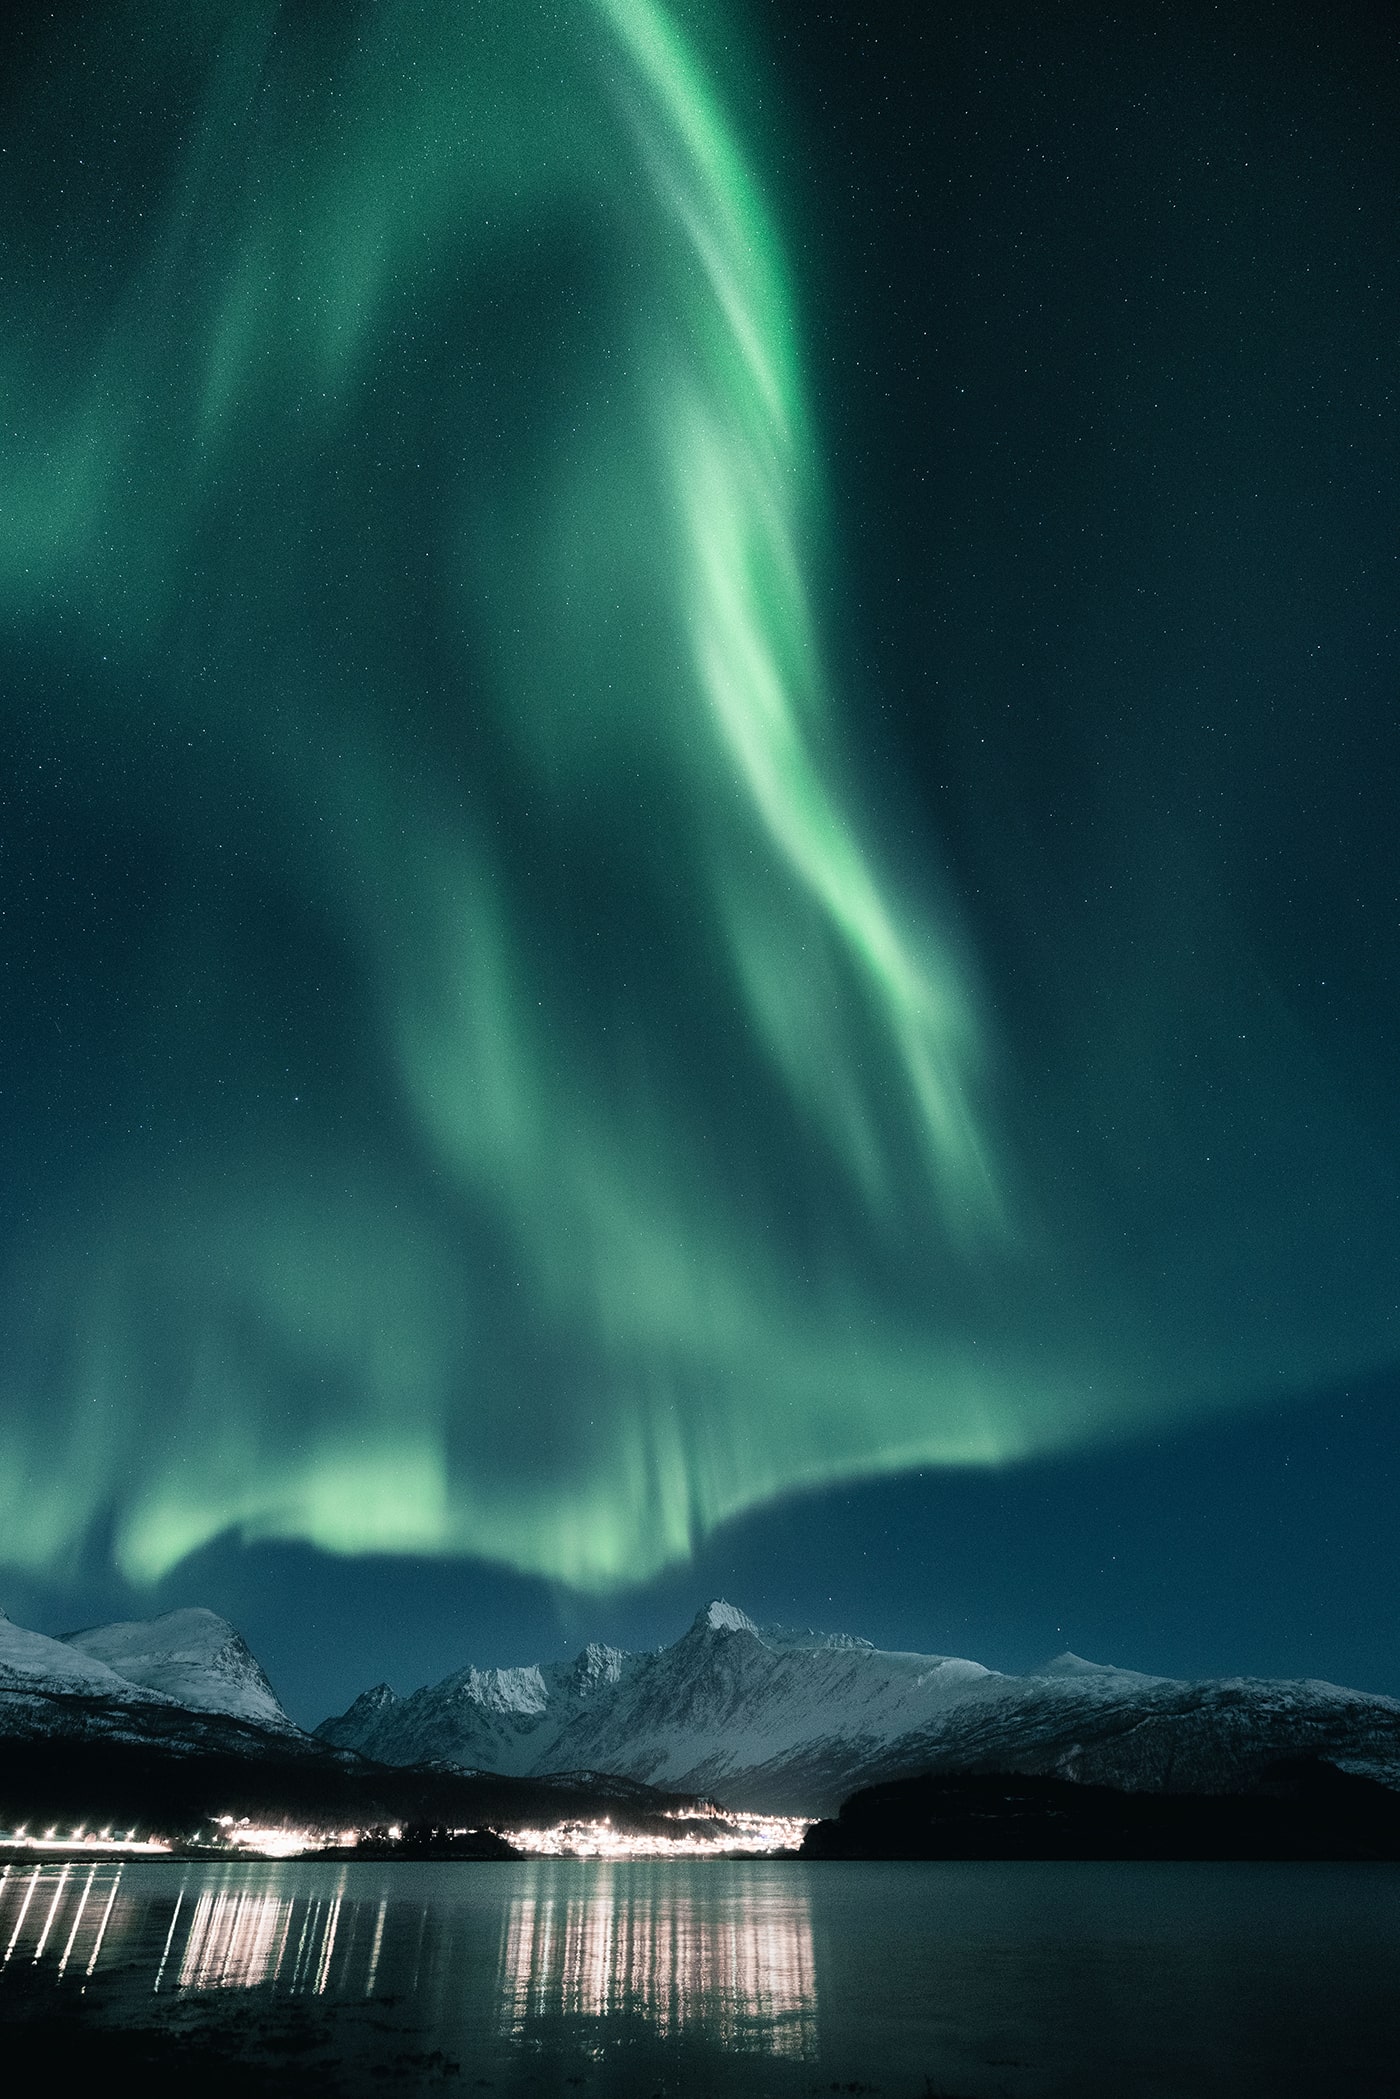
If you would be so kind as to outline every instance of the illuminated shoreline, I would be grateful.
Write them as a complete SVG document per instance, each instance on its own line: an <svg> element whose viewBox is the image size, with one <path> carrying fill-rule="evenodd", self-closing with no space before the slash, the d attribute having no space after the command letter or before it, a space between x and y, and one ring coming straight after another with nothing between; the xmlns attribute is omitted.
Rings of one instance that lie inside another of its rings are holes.
<svg viewBox="0 0 1400 2099"><path fill-rule="evenodd" d="M0 1833L0 1861L42 1857L56 1862L106 1857L142 1860L236 1859L393 1863L399 1854L405 1862L491 1863L454 1847L482 1835L504 1839L521 1859L556 1858L604 1861L781 1857L796 1854L811 1819L738 1814L713 1817L716 1835L701 1835L692 1828L673 1836L615 1828L609 1820L572 1820L539 1828L510 1830L445 1828L426 1839L397 1827L330 1832L218 1818L218 1838L168 1834L148 1837L76 1828L64 1836L54 1827L35 1835L24 1828Z"/></svg>
<svg viewBox="0 0 1400 2099"><path fill-rule="evenodd" d="M588 1858L649 1858L760 1857L796 1852L813 1818L737 1815L724 1817L724 1834L708 1838L691 1831L673 1838L615 1830L607 1820L563 1823L540 1830L510 1831L508 1840L529 1856Z"/></svg>
<svg viewBox="0 0 1400 2099"><path fill-rule="evenodd" d="M180 1840L161 1838L114 1837L104 1834L86 1834L78 1831L65 1838L52 1833L36 1837L21 1831L0 1834L0 1859L31 1855L39 1855L59 1859L95 1856L134 1857L174 1857Z"/></svg>

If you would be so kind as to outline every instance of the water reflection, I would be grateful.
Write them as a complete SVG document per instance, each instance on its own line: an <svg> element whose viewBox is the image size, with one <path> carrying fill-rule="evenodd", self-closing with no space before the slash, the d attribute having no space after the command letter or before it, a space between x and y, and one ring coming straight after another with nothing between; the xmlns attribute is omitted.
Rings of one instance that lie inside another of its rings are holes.
<svg viewBox="0 0 1400 2099"><path fill-rule="evenodd" d="M508 2031L521 2038L542 2018L642 2016L661 2037L699 2027L721 2045L805 2058L816 2048L816 1992L810 1919L806 1899L785 1890L722 1908L698 1904L690 1893L596 1877L586 1891L532 1892L512 1901L503 1940L501 2000Z"/></svg>
<svg viewBox="0 0 1400 2099"><path fill-rule="evenodd" d="M90 2050L78 2060L102 2066L108 2030L125 2026L171 2044L169 2089L182 2089L187 2045L203 2046L202 2059L251 2065L246 2089L381 2099L384 2092L488 2091L499 2099L579 2089L593 2098L804 2099L814 2090L882 2088L889 2099L935 2090L985 2099L1150 2099L1167 2091L1243 2099L1394 2098L1400 1871L1389 1867L991 1865L822 1867L745 1861L618 1865L549 1860L490 1865L122 1862L90 1859L0 1864L0 2057L15 2088L13 2030L36 2018Z"/></svg>
<svg viewBox="0 0 1400 2099"><path fill-rule="evenodd" d="M197 1897L185 1934L177 1979L178 1988L251 1987L282 1984L290 1994L325 1994L331 1979L343 1908L343 1887L330 1898L297 1901L294 1897L248 1891L206 1891ZM350 1942L342 1946L342 1966L348 1969L353 1958L354 1928L363 1905L352 1905ZM173 1940L178 1924L183 1892L167 1936Z"/></svg>
<svg viewBox="0 0 1400 2099"><path fill-rule="evenodd" d="M164 1931L150 1984L151 1992L272 1986L284 1994L343 1994L348 1981L368 1995L374 1990L387 1902L351 1904L345 1930L343 1875L330 1894L305 1894L251 1886L237 1869L215 1869L145 1887L121 1900L125 1867L94 1864L81 1868L38 1865L22 1873L0 1868L0 1974L16 1960L63 1978L72 1966L85 1980L94 1975L105 1950L108 1963L140 1954L154 1947L153 1926Z"/></svg>
<svg viewBox="0 0 1400 2099"><path fill-rule="evenodd" d="M803 2060L816 2050L816 1983L808 1900L794 1881L676 1877L666 1869L543 1863L513 1869L509 1883L471 1868L434 1869L431 1880L351 1868L326 1871L244 1864L150 1868L87 1862L0 1868L0 1978L13 1963L58 1983L120 1970L123 1990L167 1997L185 1992L261 1991L275 1997L324 1997L343 2002L386 1994L407 1997L436 2020L473 2009L505 2041L521 2042L564 2023L642 2022L660 2040L690 2035L733 2049Z"/></svg>
<svg viewBox="0 0 1400 2099"><path fill-rule="evenodd" d="M37 1866L18 1874L8 1864L0 1869L0 1933L5 1949L0 1961L0 1972L8 1968L17 1955L35 1966L51 1961L59 1979L67 1973L76 1951L84 1977L93 1974L105 1940L121 1875L92 1864L83 1876L81 1868ZM86 1928L85 1943L79 1943Z"/></svg>

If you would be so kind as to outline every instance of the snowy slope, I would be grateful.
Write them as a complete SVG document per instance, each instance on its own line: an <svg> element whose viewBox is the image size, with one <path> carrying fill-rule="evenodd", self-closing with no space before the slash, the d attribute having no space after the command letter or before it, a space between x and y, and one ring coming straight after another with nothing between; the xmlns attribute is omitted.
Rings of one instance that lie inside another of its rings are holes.
<svg viewBox="0 0 1400 2099"><path fill-rule="evenodd" d="M1400 1702L1316 1681L1222 1680L1187 1682L1135 1677L1132 1672L1006 1677L929 1726L910 1731L870 1761L865 1783L933 1770L1014 1771L1052 1775L1135 1790L1170 1792L1226 1792L1257 1780L1271 1763L1301 1757L1323 1757L1400 1787Z"/></svg>
<svg viewBox="0 0 1400 2099"><path fill-rule="evenodd" d="M92 1774L99 1793L108 1776L139 1767L158 1794L177 1763L188 1768L217 1757L226 1780L228 1759L248 1768L310 1768L333 1788L339 1781L338 1753L316 1742L286 1719L254 1658L231 1626L211 1612L189 1609L149 1622L97 1628L63 1641L17 1627L0 1611L0 1762L10 1807L75 1770L72 1757L93 1756ZM49 1758L45 1744L62 1751Z"/></svg>
<svg viewBox="0 0 1400 2099"><path fill-rule="evenodd" d="M1143 1690L1167 1680L1139 1672L1088 1661L1067 1650L1026 1674L1031 1681L1043 1679L1073 1681L1081 1691L1089 1692L1096 1688L1102 1693L1113 1697L1122 1696L1132 1690Z"/></svg>
<svg viewBox="0 0 1400 2099"><path fill-rule="evenodd" d="M162 1702L149 1689L129 1684L101 1659L76 1652L65 1643L18 1627L0 1610L0 1692L30 1692L62 1696L131 1699L144 1704Z"/></svg>
<svg viewBox="0 0 1400 2099"><path fill-rule="evenodd" d="M849 1636L756 1627L740 1610L717 1601L702 1610L683 1639L654 1655L637 1656L593 1644L569 1664L512 1670L464 1669L401 1700L385 1685L361 1695L347 1713L316 1730L323 1739L393 1763L440 1759L514 1775L586 1770L611 1772L667 1788L715 1794L736 1806L796 1807L822 1801L893 1739L940 1713L991 1674L978 1664L946 1658L883 1653Z"/></svg>
<svg viewBox="0 0 1400 2099"><path fill-rule="evenodd" d="M849 1636L758 1627L732 1604L710 1603L676 1644L644 1657L591 1647L571 1665L500 1671L464 1670L403 1700L382 1685L318 1731L325 1739L395 1763L434 1758L515 1774L593 1769L772 1812L831 1812L847 1794L868 1783L934 1769L1044 1772L1137 1789L1207 1791L1252 1783L1268 1764L1285 1757L1320 1755L1400 1786L1400 1703L1320 1683L1174 1682L1064 1654L1017 1678L956 1658L883 1652Z"/></svg>
<svg viewBox="0 0 1400 2099"><path fill-rule="evenodd" d="M561 1732L599 1696L613 1691L635 1660L614 1649L592 1644L571 1663L486 1670L468 1667L403 1699L384 1684L360 1695L345 1715L322 1724L316 1733L325 1740L393 1764L440 1761L514 1776L564 1768L550 1756Z"/></svg>
<svg viewBox="0 0 1400 2099"><path fill-rule="evenodd" d="M225 1713L267 1729L290 1730L294 1725L282 1709L262 1669L240 1635L227 1621L208 1609L191 1608L172 1611L152 1620L114 1623L67 1635L60 1644L108 1668L126 1683L165 1695L194 1710Z"/></svg>
<svg viewBox="0 0 1400 2099"><path fill-rule="evenodd" d="M649 1783L713 1795L736 1807L804 1808L815 1796L826 1800L893 1738L949 1709L991 1675L977 1663L943 1657L881 1652L866 1644L759 1629L733 1606L713 1603L702 1610L681 1641L642 1661L610 1699L582 1713L561 1732L549 1756L552 1768L620 1769Z"/></svg>

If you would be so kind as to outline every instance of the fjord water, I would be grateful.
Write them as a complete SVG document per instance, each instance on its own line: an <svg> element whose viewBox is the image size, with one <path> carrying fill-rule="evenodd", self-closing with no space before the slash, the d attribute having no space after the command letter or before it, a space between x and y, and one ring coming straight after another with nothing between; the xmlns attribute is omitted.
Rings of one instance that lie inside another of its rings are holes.
<svg viewBox="0 0 1400 2099"><path fill-rule="evenodd" d="M0 2040L11 2055L28 2029L98 2060L113 2030L173 2059L202 2044L250 2066L258 2089L482 2091L592 2095L794 2094L841 2088L987 2099L1130 2099L1130 2095L1393 2094L1400 2027L1400 1871L1386 1866L1027 1864L817 1864L722 1861L431 1864L183 1863L12 1864L0 1871Z"/></svg>

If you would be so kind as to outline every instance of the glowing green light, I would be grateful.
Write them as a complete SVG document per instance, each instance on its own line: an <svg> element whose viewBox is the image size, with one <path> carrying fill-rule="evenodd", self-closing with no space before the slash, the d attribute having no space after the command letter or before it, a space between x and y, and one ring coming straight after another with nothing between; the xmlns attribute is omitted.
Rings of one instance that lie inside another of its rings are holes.
<svg viewBox="0 0 1400 2099"><path fill-rule="evenodd" d="M708 14L645 0L567 0L532 8L399 0L342 11L133 5L106 10L97 57L60 23L49 55L79 114L37 120L10 165L61 169L83 124L138 119L148 76L186 98L180 150L105 247L99 292L61 217L39 240L0 216L11 327L0 350L0 624L17 651L46 651L45 719L67 751L97 752L92 822L120 828L135 797L200 908L130 925L113 1012L113 1108L75 1165L39 1174L21 1248L0 1272L0 1553L52 1569L109 1519L125 1570L152 1579L216 1534L305 1539L333 1551L470 1552L579 1585L631 1582L685 1556L714 1524L792 1488L923 1464L989 1464L1118 1432L1244 1381L1159 1347L1151 1319L1102 1310L1104 1266L1047 1207L1024 1210L988 1105L987 1034L951 915L883 865L809 598L822 488L784 243L701 47ZM324 1030L293 1100L279 1026L314 964Z"/></svg>

